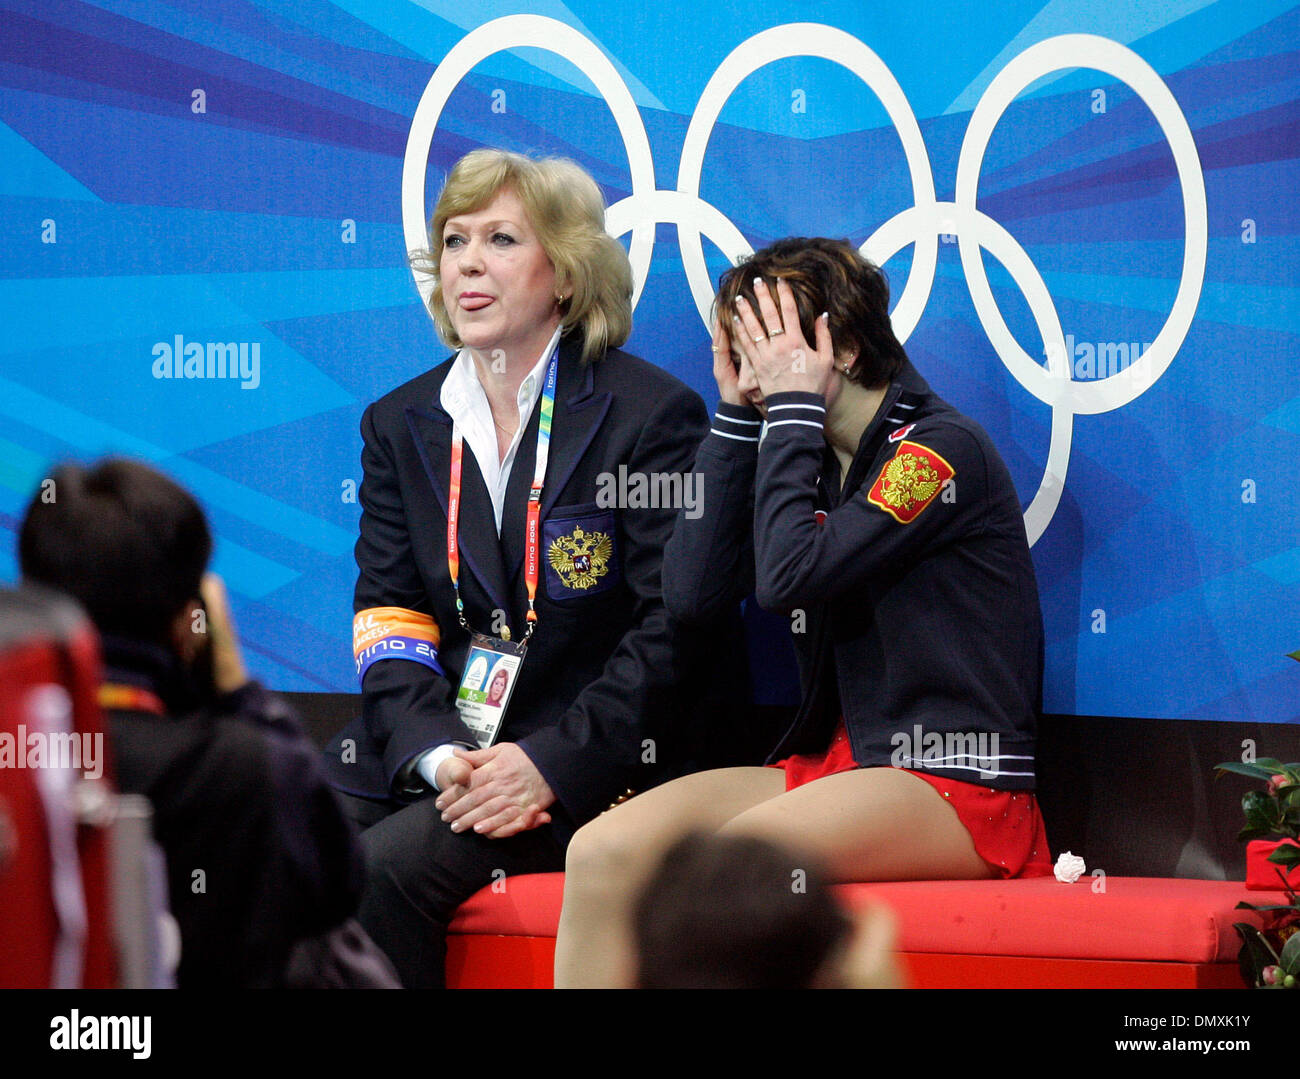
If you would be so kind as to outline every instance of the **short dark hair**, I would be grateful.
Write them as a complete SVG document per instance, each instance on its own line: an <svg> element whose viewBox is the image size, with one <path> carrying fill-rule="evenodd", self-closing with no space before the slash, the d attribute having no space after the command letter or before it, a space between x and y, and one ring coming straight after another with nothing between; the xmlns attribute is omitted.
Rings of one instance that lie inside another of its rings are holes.
<svg viewBox="0 0 1300 1079"><path fill-rule="evenodd" d="M171 624L188 602L199 594L199 585L211 555L212 540L203 512L193 497L169 478L141 463L123 459L107 459L90 469L69 463L58 468L31 501L20 530L19 553L23 577L69 593L82 604L101 633L165 644Z"/></svg>
<svg viewBox="0 0 1300 1079"><path fill-rule="evenodd" d="M775 282L783 278L791 288L799 310L801 331L809 345L815 344L815 320L824 312L829 313L829 327L836 352L855 351L858 359L851 365L849 378L867 387L883 386L898 375L907 360L904 348L894 335L889 315L889 285L884 273L844 240L793 237L776 241L721 274L716 301L716 315L729 321L735 310L736 299L743 296L757 311L753 288L755 278L762 278L775 295Z"/></svg>
<svg viewBox="0 0 1300 1079"><path fill-rule="evenodd" d="M852 924L829 890L820 869L809 859L761 838L689 834L670 848L635 904L633 928L638 957L638 986L642 988L812 988L850 936Z"/></svg>

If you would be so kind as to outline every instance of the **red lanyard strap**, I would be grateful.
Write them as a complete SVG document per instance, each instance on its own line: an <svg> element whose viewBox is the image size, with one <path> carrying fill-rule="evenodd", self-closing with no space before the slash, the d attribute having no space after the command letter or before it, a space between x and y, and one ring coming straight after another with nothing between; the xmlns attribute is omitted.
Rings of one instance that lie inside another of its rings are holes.
<svg viewBox="0 0 1300 1079"><path fill-rule="evenodd" d="M552 353L540 403L540 416L533 482L530 489L525 531L525 578L528 596L527 628L522 640L527 641L535 630L537 619L535 600L539 580L540 546L540 504L549 453L549 445L553 420L558 355L557 351ZM463 460L463 440L458 423L453 423L453 430L448 505L447 550L449 573L455 594L458 619L462 627L469 629L459 588L458 530ZM501 639L511 640L509 625L501 628Z"/></svg>

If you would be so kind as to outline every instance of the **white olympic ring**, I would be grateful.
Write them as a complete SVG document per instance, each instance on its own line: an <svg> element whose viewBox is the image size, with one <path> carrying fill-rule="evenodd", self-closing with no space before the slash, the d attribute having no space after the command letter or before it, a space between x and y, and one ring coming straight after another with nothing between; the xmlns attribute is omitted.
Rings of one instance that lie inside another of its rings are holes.
<svg viewBox="0 0 1300 1079"><path fill-rule="evenodd" d="M753 251L732 221L698 194L709 137L727 100L747 75L776 60L805 55L829 60L854 72L879 98L900 136L912 183L914 205L881 224L860 249L879 265L911 243L914 261L890 317L897 337L905 343L919 322L934 283L940 234L956 234L963 268L978 318L1001 360L1017 383L1052 409L1051 434L1043 478L1024 515L1030 545L1040 538L1054 514L1065 486L1075 415L1108 412L1134 400L1164 373L1184 341L1201 294L1208 243L1208 218L1203 174L1191 131L1173 96L1157 73L1132 50L1103 37L1079 34L1056 36L1030 47L1009 62L990 83L973 110L959 154L953 202L937 202L929 158L917 120L899 84L883 61L859 39L826 24L797 23L771 28L744 41L723 60L702 93L683 140L676 191L658 189L646 130L632 95L609 59L585 36L562 22L542 16L518 15L494 19L466 35L439 64L418 104L407 143L402 177L402 219L408 250L428 248L424 190L428 159L437 122L453 90L476 63L500 51L528 45L564 56L589 78L610 109L628 154L633 194L608 208L605 228L616 238L630 231L635 307L649 273L656 224L676 223L688 284L702 321L709 328L713 293L701 242L706 235L732 263ZM1043 75L1079 66L1099 70L1127 84L1152 111L1172 150L1184 202L1184 257L1178 290L1166 322L1150 346L1123 372L1090 382L1074 381L1056 306L1027 251L999 224L976 208L978 177L993 128L1018 94ZM1014 339L997 306L983 266L982 248L995 255L1024 294L1044 344L1046 367L1036 361ZM426 306L433 286L430 275L412 270Z"/></svg>
<svg viewBox="0 0 1300 1079"><path fill-rule="evenodd" d="M654 193L656 188L649 140L633 97L612 63L591 41L562 22L542 16L520 15L499 18L477 28L456 44L437 67L418 103L405 150L402 180L402 215L405 240L409 251L428 249L427 216L424 211L424 192L428 158L437 122L455 87L478 62L501 51L524 46L536 46L565 57L590 79L610 108L627 151L634 195ZM630 255L635 283L634 306L648 275L654 239L655 219L645 218L631 226L633 233ZM418 288L427 305L434 284L429 274L413 270Z"/></svg>
<svg viewBox="0 0 1300 1079"><path fill-rule="evenodd" d="M1051 404L1064 389L1074 413L1093 414L1113 410L1135 399L1165 372L1186 336L1201 294L1208 243L1208 216L1203 175L1192 133L1171 92L1153 69L1129 49L1108 39L1089 35L1065 35L1039 42L1008 62L985 91L972 114L959 155L955 192L957 205L974 210L978 175L993 127L1018 93L1040 77L1071 66L1100 70L1128 84L1152 111L1170 146L1182 189L1185 229L1184 258L1178 291L1168 318L1152 345L1119 378L1114 375L1094 382L1055 382L1013 339L995 304L979 255L958 237L962 263L981 324L1014 378L1040 401ZM1126 381L1135 389L1124 397Z"/></svg>

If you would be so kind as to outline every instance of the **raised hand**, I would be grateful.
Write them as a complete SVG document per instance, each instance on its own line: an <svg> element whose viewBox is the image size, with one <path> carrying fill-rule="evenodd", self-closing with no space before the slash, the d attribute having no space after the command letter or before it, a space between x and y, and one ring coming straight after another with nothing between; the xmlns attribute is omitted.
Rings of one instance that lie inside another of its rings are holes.
<svg viewBox="0 0 1300 1079"><path fill-rule="evenodd" d="M721 402L733 405L743 405L748 402L739 387L739 373L734 362L730 336L723 318L719 317L715 324L712 341L713 372L718 388Z"/></svg>
<svg viewBox="0 0 1300 1079"><path fill-rule="evenodd" d="M741 296L736 302L737 313L733 321L733 340L744 361L751 365L764 398L778 392L796 391L825 394L833 371L834 353L826 314L816 320L816 349L805 341L800 325L798 309L791 289L784 280L778 280L776 302L762 279L755 281L754 291L758 304L757 310Z"/></svg>

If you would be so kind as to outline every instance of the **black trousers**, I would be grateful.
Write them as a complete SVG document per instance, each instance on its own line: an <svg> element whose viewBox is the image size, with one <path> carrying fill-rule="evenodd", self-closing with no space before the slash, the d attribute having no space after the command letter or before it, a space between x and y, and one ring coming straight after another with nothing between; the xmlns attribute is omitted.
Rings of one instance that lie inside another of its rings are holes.
<svg viewBox="0 0 1300 1079"><path fill-rule="evenodd" d="M400 808L343 795L352 818L365 828L360 838L366 858L366 883L357 917L372 939L390 958L405 988L441 988L445 985L446 929L458 906L479 889L504 876L563 870L565 844L552 823L507 839L491 840L474 833L453 833L434 806L434 796Z"/></svg>

